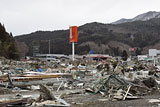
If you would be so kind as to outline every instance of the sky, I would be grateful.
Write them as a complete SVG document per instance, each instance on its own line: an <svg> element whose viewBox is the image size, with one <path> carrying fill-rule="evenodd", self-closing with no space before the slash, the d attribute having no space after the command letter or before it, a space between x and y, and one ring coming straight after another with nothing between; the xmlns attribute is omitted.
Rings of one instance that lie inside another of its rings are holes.
<svg viewBox="0 0 160 107"><path fill-rule="evenodd" d="M71 26L80 26L84 24L93 22L110 23L118 20L122 18L132 18L136 16L137 15L150 11L160 11L160 0L0 0L0 22L5 25L7 32L11 32L15 36L29 33L41 30L44 31L52 31L57 30L68 29L70 25Z"/></svg>

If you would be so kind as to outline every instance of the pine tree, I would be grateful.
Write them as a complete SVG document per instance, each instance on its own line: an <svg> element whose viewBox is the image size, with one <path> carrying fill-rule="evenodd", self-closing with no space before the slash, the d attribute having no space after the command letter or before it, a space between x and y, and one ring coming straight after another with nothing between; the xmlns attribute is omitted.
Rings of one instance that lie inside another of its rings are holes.
<svg viewBox="0 0 160 107"><path fill-rule="evenodd" d="M10 33L10 34L6 32L4 25L0 24L0 56L2 56L9 59L15 59L13 60L19 59L19 53L17 48L16 43L12 35L12 33Z"/></svg>

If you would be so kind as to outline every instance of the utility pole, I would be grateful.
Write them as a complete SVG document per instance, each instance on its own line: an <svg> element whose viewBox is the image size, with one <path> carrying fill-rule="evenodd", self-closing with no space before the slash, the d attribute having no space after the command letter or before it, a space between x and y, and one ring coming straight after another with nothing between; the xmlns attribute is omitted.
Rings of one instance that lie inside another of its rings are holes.
<svg viewBox="0 0 160 107"><path fill-rule="evenodd" d="M50 40L48 40L49 42L49 55L50 53Z"/></svg>
<svg viewBox="0 0 160 107"><path fill-rule="evenodd" d="M72 42L72 60L74 61L75 50L74 46L74 42Z"/></svg>

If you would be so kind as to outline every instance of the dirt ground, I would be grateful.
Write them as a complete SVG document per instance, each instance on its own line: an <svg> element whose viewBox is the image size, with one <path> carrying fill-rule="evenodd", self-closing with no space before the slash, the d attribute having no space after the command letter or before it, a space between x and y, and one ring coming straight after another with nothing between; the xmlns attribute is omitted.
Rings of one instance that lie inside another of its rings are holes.
<svg viewBox="0 0 160 107"><path fill-rule="evenodd" d="M124 101L110 101L105 97L103 97L99 94L80 94L69 96L66 98L65 99L67 102L71 104L71 107L159 107L160 102L158 103L150 103L149 100L152 99L158 99L160 98L160 94L158 93L153 93L155 94L145 96L141 96L141 98L140 99L136 99L128 100L127 99ZM106 101L102 101L103 100L107 100ZM98 100L102 100L100 101Z"/></svg>
<svg viewBox="0 0 160 107"><path fill-rule="evenodd" d="M71 107L160 107L160 102L158 103L150 103L149 100L152 99L160 99L160 93L156 91L153 92L145 96L141 96L141 98L139 99L134 99L130 100L126 99L125 101L111 101L107 98L109 97L104 97L100 94L96 94L84 92L84 90L77 90L77 92L81 91L81 93L76 94L72 94L68 95L61 99L64 99L67 103L71 104ZM24 93L25 92L20 93L24 96L25 95L31 95L35 97L37 97L39 96L39 92L38 91L34 91L32 92L26 92ZM1 99L6 97L7 99L10 96L15 96L15 93L11 94L9 94L5 95L7 94L0 95L0 97ZM58 92L58 93L54 91L53 93L58 96L59 94L64 92L64 93L69 91L65 90L62 90ZM74 91L76 91L75 89Z"/></svg>

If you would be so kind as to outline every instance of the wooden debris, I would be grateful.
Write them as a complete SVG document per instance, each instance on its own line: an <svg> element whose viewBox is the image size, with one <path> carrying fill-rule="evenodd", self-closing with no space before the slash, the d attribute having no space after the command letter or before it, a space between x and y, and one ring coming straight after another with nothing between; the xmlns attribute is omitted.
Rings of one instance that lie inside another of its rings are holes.
<svg viewBox="0 0 160 107"><path fill-rule="evenodd" d="M160 103L160 100L158 99L150 99L149 102L152 103Z"/></svg>
<svg viewBox="0 0 160 107"><path fill-rule="evenodd" d="M1 102L0 103L0 107L5 107L9 105L16 105L14 104L18 105L16 104L22 104L23 103L24 104L28 102L28 98L24 98L22 99L17 99L9 100Z"/></svg>
<svg viewBox="0 0 160 107"><path fill-rule="evenodd" d="M131 87L131 86L130 84L125 95L123 98L124 101L126 97Z"/></svg>
<svg viewBox="0 0 160 107"><path fill-rule="evenodd" d="M57 90L57 92L58 92L64 82L62 81Z"/></svg>
<svg viewBox="0 0 160 107"><path fill-rule="evenodd" d="M110 99L98 99L98 101L104 101L102 102L107 101Z"/></svg>

